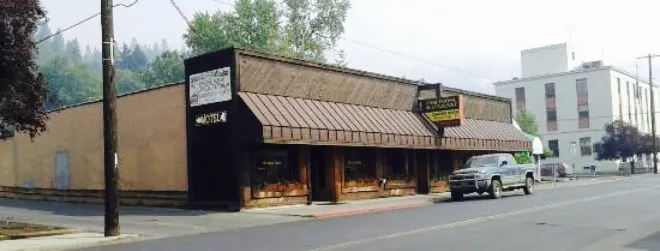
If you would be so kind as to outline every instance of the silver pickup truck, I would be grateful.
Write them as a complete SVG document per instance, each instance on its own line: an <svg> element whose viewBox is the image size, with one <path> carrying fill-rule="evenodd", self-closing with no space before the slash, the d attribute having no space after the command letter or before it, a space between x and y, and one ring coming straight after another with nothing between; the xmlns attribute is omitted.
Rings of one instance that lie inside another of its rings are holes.
<svg viewBox="0 0 660 251"><path fill-rule="evenodd" d="M491 198L500 198L503 191L512 191L516 189L523 189L526 194L532 194L534 182L534 169L533 164L517 164L515 158L510 154L490 154L471 157L460 169L454 171L449 178L451 196L453 200L462 200L464 194L475 193L482 194L487 192Z"/></svg>

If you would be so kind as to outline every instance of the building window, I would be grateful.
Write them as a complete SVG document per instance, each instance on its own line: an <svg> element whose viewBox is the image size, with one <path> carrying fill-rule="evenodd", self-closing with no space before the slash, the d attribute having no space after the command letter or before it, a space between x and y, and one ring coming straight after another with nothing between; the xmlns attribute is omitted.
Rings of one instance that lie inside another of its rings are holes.
<svg viewBox="0 0 660 251"><path fill-rule="evenodd" d="M628 112L629 122L632 123L632 99L630 93L631 87L630 82L626 82L627 88L628 107Z"/></svg>
<svg viewBox="0 0 660 251"><path fill-rule="evenodd" d="M619 115L619 119L622 120L623 120L623 110L622 106L623 100L622 101L621 83L620 78L617 78L617 85L618 95Z"/></svg>
<svg viewBox="0 0 660 251"><path fill-rule="evenodd" d="M589 128L589 118L588 95L588 89L587 80L588 79L585 78L576 80L577 103L578 113L578 119L579 129L585 129Z"/></svg>
<svg viewBox="0 0 660 251"><path fill-rule="evenodd" d="M411 167L413 166L408 164L407 158L408 152L404 149L389 149L385 151L386 155L385 168L386 178L390 180L408 180L414 176Z"/></svg>
<svg viewBox="0 0 660 251"><path fill-rule="evenodd" d="M640 90L640 86L638 84L634 84L635 88L634 89L634 94L635 98L633 102L634 102L634 110L635 122L639 129L641 126L641 124L639 120L640 116L638 116L639 112L638 107L638 102L640 102L639 94Z"/></svg>
<svg viewBox="0 0 660 251"><path fill-rule="evenodd" d="M645 112L646 118L646 127L648 128L648 132L651 132L651 119L649 119L649 114L651 114L651 102L649 98L649 91L648 89L644 89L644 96L646 96L646 106L645 104L646 110L646 114Z"/></svg>
<svg viewBox="0 0 660 251"><path fill-rule="evenodd" d="M369 161L372 159L368 157L369 150L362 148L346 148L345 152L344 163L344 175L345 181L367 182L368 183L376 180L376 175L373 161Z"/></svg>
<svg viewBox="0 0 660 251"><path fill-rule="evenodd" d="M525 91L524 87L518 87L520 88L515 88L516 104L516 110L519 111L525 110Z"/></svg>
<svg viewBox="0 0 660 251"><path fill-rule="evenodd" d="M556 98L555 87L554 83L545 84L546 111L547 125L547 131L551 132L552 131L557 131L558 129L557 121Z"/></svg>
<svg viewBox="0 0 660 251"><path fill-rule="evenodd" d="M449 175L453 172L454 168L452 158L452 153L444 151L436 151L432 159L433 161L431 165L430 172L430 180L433 182L437 182L447 180Z"/></svg>
<svg viewBox="0 0 660 251"><path fill-rule="evenodd" d="M299 170L297 154L293 151L289 151L284 149L264 149L256 152L256 163L253 175L253 185L255 185L257 189L262 189L271 185L276 185L296 183L300 183L300 170Z"/></svg>
<svg viewBox="0 0 660 251"><path fill-rule="evenodd" d="M592 148L591 141L590 137L579 138L580 144L580 148L581 156L588 156L592 155Z"/></svg>
<svg viewBox="0 0 660 251"><path fill-rule="evenodd" d="M559 157L559 145L558 140L549 140L548 143L548 147L552 152L552 156L555 157Z"/></svg>

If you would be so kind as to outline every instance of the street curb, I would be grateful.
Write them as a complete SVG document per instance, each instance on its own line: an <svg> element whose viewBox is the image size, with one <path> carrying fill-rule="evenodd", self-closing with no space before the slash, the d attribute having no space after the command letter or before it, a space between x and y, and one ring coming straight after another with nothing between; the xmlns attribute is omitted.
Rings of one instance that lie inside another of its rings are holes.
<svg viewBox="0 0 660 251"><path fill-rule="evenodd" d="M61 251L78 249L98 247L134 242L139 241L138 235L132 234L125 234L115 237L103 237L104 239L82 243L76 243L56 245L50 245L46 247L33 247L19 249L22 251Z"/></svg>
<svg viewBox="0 0 660 251"><path fill-rule="evenodd" d="M8 235L6 239L3 240L12 240L25 239L41 237L53 236L71 234L79 233L82 231L78 229L57 229L59 230L39 231L41 232L28 233L20 234L9 236Z"/></svg>
<svg viewBox="0 0 660 251"><path fill-rule="evenodd" d="M381 212L391 211L404 209L420 207L425 206L433 204L429 202L419 202L417 203L412 203L400 205L396 205L384 207L380 207L364 209L356 210L349 210L337 212L326 213L311 215L312 218L317 219L325 219L342 217L356 215L368 214L372 213Z"/></svg>
<svg viewBox="0 0 660 251"><path fill-rule="evenodd" d="M554 187L553 188L552 183L546 183L544 184L548 184L543 187L537 187L534 189L539 190L548 190L560 188L569 188L594 185L599 185L604 184L613 183L630 179L631 178L616 178L618 179L599 180L595 180L595 182L581 184L567 185L556 186Z"/></svg>

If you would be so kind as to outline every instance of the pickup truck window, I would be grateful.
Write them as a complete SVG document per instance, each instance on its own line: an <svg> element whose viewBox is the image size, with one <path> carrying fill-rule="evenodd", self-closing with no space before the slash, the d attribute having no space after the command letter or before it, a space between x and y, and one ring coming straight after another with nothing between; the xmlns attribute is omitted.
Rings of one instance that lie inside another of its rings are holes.
<svg viewBox="0 0 660 251"><path fill-rule="evenodd" d="M493 167L498 165L498 157L496 156L474 156L476 157L471 157L462 167L461 169L473 167Z"/></svg>

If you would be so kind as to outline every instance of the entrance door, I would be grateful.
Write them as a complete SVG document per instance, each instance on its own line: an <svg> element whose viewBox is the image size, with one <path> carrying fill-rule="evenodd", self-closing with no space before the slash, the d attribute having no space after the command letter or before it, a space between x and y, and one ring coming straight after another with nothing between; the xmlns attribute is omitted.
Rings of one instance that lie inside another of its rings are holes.
<svg viewBox="0 0 660 251"><path fill-rule="evenodd" d="M59 190L66 190L70 188L70 171L69 160L66 152L56 152L55 184L55 188Z"/></svg>
<svg viewBox="0 0 660 251"><path fill-rule="evenodd" d="M326 148L320 147L311 147L310 152L310 157L312 192L312 200L317 201L331 201L331 194L329 177L327 165L327 158L325 153Z"/></svg>

